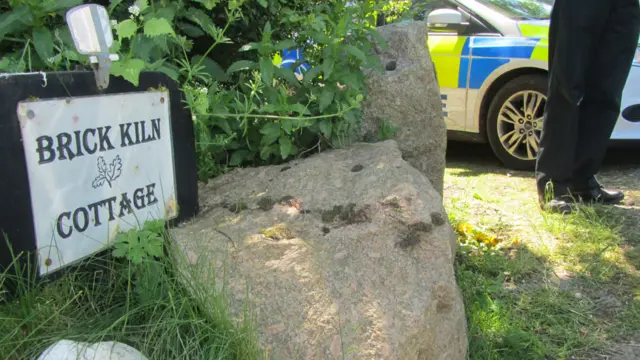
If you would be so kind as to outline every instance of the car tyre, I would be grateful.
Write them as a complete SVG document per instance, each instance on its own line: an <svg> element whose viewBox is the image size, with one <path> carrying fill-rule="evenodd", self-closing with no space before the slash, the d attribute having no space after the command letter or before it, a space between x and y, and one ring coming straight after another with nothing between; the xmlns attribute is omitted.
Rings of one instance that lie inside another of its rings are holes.
<svg viewBox="0 0 640 360"><path fill-rule="evenodd" d="M495 155L506 167L517 170L535 170L537 150L533 143L539 140L542 127L542 118L546 102L547 86L547 76L539 74L530 74L516 77L508 82L497 92L492 101L489 108L486 121L487 138ZM525 111L524 106L525 101L533 107L535 111ZM515 117L520 118L513 124L509 123ZM519 114L514 114L511 109L519 110ZM519 143L515 149L511 144ZM513 106L507 108L507 101ZM537 103L538 97L541 99L541 103ZM507 147L512 148L511 152Z"/></svg>

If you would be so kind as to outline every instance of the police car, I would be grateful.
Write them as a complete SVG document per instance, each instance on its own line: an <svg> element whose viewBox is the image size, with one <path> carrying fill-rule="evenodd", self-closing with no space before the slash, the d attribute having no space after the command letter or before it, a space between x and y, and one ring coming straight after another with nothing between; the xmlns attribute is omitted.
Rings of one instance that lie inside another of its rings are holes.
<svg viewBox="0 0 640 360"><path fill-rule="evenodd" d="M424 12L429 29L428 46L439 83L444 117L452 140L488 142L496 155L506 167L529 170L534 168L542 126L546 95L548 68L548 44L547 40L552 0L432 0L426 2L428 9ZM612 140L640 140L640 53L640 42L623 95L622 110L612 135Z"/></svg>

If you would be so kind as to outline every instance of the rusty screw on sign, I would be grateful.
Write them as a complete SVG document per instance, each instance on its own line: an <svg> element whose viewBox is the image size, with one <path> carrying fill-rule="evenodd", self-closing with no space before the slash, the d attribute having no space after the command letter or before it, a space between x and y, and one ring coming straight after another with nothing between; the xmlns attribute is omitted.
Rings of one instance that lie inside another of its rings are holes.
<svg viewBox="0 0 640 360"><path fill-rule="evenodd" d="M28 110L27 112L27 116L29 119L33 119L35 116L35 114L33 110Z"/></svg>
<svg viewBox="0 0 640 360"><path fill-rule="evenodd" d="M162 105L163 103L164 105L165 100L164 97L161 97L160 101Z"/></svg>
<svg viewBox="0 0 640 360"><path fill-rule="evenodd" d="M49 258L48 257L45 261L45 267L46 265L48 267L52 265L52 260Z"/></svg>

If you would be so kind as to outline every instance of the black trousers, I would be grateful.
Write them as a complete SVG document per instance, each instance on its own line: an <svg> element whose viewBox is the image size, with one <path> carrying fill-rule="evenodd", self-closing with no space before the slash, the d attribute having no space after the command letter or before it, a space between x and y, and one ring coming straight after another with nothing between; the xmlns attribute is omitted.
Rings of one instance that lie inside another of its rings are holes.
<svg viewBox="0 0 640 360"><path fill-rule="evenodd" d="M622 92L628 76L638 42L640 27L640 4L638 0L556 0L551 15L549 39L549 85L542 134L540 142L536 170L536 176L539 192L548 182L572 188L587 188L600 168L612 132L620 112Z"/></svg>

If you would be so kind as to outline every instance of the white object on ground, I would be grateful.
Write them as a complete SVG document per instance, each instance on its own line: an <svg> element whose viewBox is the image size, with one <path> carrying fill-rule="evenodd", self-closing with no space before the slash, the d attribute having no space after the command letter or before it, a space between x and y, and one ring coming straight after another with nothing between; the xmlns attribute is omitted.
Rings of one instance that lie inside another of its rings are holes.
<svg viewBox="0 0 640 360"><path fill-rule="evenodd" d="M108 342L102 342L93 344L78 342L67 340L60 340L48 348L39 356L37 360L148 360L144 355L131 346L121 343L112 341Z"/></svg>

